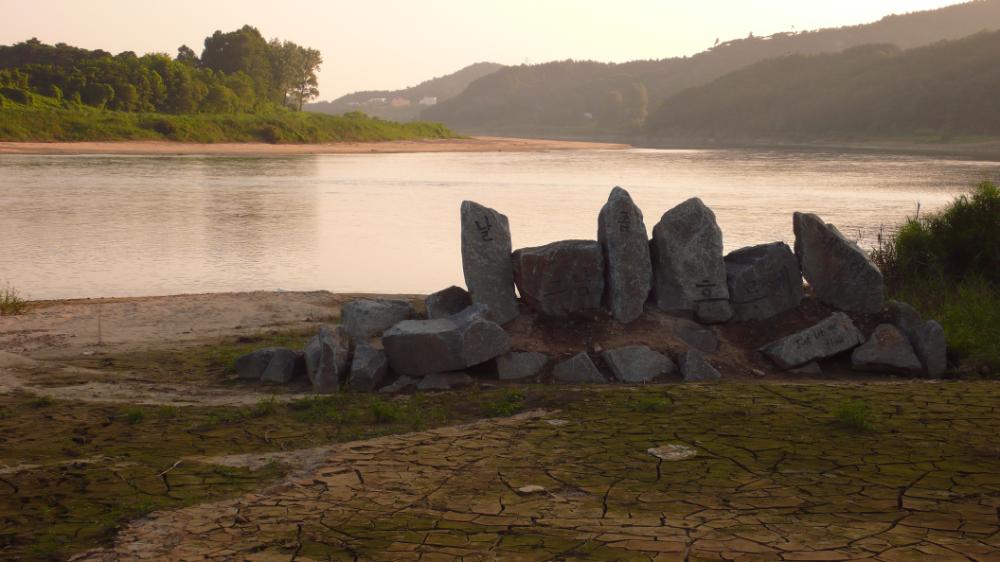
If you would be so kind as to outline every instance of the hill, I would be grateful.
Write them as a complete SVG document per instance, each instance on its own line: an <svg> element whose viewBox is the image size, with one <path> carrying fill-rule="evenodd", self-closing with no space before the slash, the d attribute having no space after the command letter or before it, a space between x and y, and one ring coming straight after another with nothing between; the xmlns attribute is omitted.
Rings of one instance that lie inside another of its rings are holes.
<svg viewBox="0 0 1000 562"><path fill-rule="evenodd" d="M436 104L453 97L465 90L471 82L497 71L504 66L489 62L480 62L468 66L454 73L425 81L415 86L399 90L377 90L356 92L333 100L307 104L304 109L308 111L332 114L339 114L354 111L362 111L372 116L399 121L411 121L419 118L421 110L430 105Z"/></svg>
<svg viewBox="0 0 1000 562"><path fill-rule="evenodd" d="M651 136L728 141L767 139L799 140L830 139L852 139L929 136L945 140L957 136L1000 135L1000 64L1000 32L984 32L962 39L906 50L890 45L872 45L852 48L837 54L792 55L758 63L727 75L707 85L689 89L668 99L648 120L645 131Z"/></svg>
<svg viewBox="0 0 1000 562"><path fill-rule="evenodd" d="M466 133L560 135L594 137L635 133L646 116L670 96L689 88L702 85L745 66L771 58L797 54L837 52L856 46L875 43L889 43L905 49L968 36L980 31L1000 29L1000 0L979 0L935 10L888 16L875 23L796 33L781 33L766 37L751 37L727 42L691 57L628 62L620 64L570 60L537 65L506 67L472 82L463 93L423 111L421 118L437 120Z"/></svg>

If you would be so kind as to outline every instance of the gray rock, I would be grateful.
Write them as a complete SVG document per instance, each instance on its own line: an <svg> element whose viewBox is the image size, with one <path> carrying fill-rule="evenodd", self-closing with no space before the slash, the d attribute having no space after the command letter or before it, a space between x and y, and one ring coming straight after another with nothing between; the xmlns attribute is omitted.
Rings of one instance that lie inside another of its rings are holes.
<svg viewBox="0 0 1000 562"><path fill-rule="evenodd" d="M314 391L318 393L331 393L337 391L349 372L350 337L345 329L340 325L332 327L324 326L320 328L319 332L307 345L304 350L307 373Z"/></svg>
<svg viewBox="0 0 1000 562"><path fill-rule="evenodd" d="M355 349L348 381L348 389L358 392L371 392L380 386L387 375L389 370L388 360L384 351L373 347L366 343L361 343Z"/></svg>
<svg viewBox="0 0 1000 562"><path fill-rule="evenodd" d="M790 369L813 361L830 357L853 348L864 342L864 337L847 315L841 312L835 312L829 317L810 327L766 345L759 350L769 358L781 369Z"/></svg>
<svg viewBox="0 0 1000 562"><path fill-rule="evenodd" d="M344 327L353 338L360 340L364 340L381 335L384 331L401 321L414 317L414 309L410 303L400 300L374 299L362 299L349 302L342 307L341 320Z"/></svg>
<svg viewBox="0 0 1000 562"><path fill-rule="evenodd" d="M722 376L718 371L707 362L701 353L695 350L688 350L680 355L678 360L680 371L685 382L715 382L721 380Z"/></svg>
<svg viewBox="0 0 1000 562"><path fill-rule="evenodd" d="M473 304L470 295L466 290L456 286L452 286L427 296L425 302L427 317L431 319L444 318L458 313L467 308Z"/></svg>
<svg viewBox="0 0 1000 562"><path fill-rule="evenodd" d="M947 345L943 329L939 323L933 320L925 322L917 311L907 304L899 301L888 301L887 306L893 319L893 324L901 330L907 337L922 365L925 374L931 377L937 377L944 373L947 367Z"/></svg>
<svg viewBox="0 0 1000 562"><path fill-rule="evenodd" d="M634 204L628 192L620 187L614 187L607 202L600 211L598 221L598 240L602 247L607 265L605 275L606 302L614 318L625 325L640 317L651 290L652 268L647 233L641 210Z"/></svg>
<svg viewBox="0 0 1000 562"><path fill-rule="evenodd" d="M718 338L711 328L686 319L675 319L675 323L673 329L675 335L689 345L705 353L714 353L719 349L720 343Z"/></svg>
<svg viewBox="0 0 1000 562"><path fill-rule="evenodd" d="M519 380L539 375L548 363L549 357L543 353L531 352L510 352L497 358L497 365L498 375L500 380Z"/></svg>
<svg viewBox="0 0 1000 562"><path fill-rule="evenodd" d="M890 324L880 324L866 343L855 349L852 354L851 362L853 370L866 371L885 372L914 375L923 373L923 368L912 347L906 335L896 327Z"/></svg>
<svg viewBox="0 0 1000 562"><path fill-rule="evenodd" d="M560 382L576 384L595 383L600 384L608 382L606 378L601 374L590 358L584 351L569 359L555 365L553 369L553 374L555 379Z"/></svg>
<svg viewBox="0 0 1000 562"><path fill-rule="evenodd" d="M296 352L287 348L274 347L258 350L240 357L234 362L238 379L259 380L284 384L291 381L296 374L296 365L298 357Z"/></svg>
<svg viewBox="0 0 1000 562"><path fill-rule="evenodd" d="M804 276L820 301L843 311L865 313L876 313L881 310L884 300L884 286L882 274L858 245L844 237L834 225L824 223L817 215L797 212L792 215L795 238L795 252Z"/></svg>
<svg viewBox="0 0 1000 562"><path fill-rule="evenodd" d="M503 324L517 317L518 313L511 260L511 239L508 218L494 210L470 201L464 201L461 206L461 247L464 276L472 301L487 306L490 320Z"/></svg>
<svg viewBox="0 0 1000 562"><path fill-rule="evenodd" d="M510 343L509 338L501 326L485 318L486 308L481 305L474 305L461 313L445 318L426 320L406 320L389 329L383 336L383 344L392 370L403 375L423 375L461 370L497 357L508 351Z"/></svg>
<svg viewBox="0 0 1000 562"><path fill-rule="evenodd" d="M452 372L450 373L436 373L427 375L418 383L416 387L418 391L443 391L470 386L476 382L468 374L460 372Z"/></svg>
<svg viewBox="0 0 1000 562"><path fill-rule="evenodd" d="M595 241L571 240L552 243L541 247L519 249L513 253L514 278L522 299L543 314L552 317L566 317L600 308L604 289L604 258L600 245Z"/></svg>
<svg viewBox="0 0 1000 562"><path fill-rule="evenodd" d="M617 379L624 382L637 383L647 382L659 377L673 372L676 368L675 364L666 356L651 349L647 346L639 345L605 351L601 356L611 371Z"/></svg>
<svg viewBox="0 0 1000 562"><path fill-rule="evenodd" d="M666 212L653 230L651 245L651 253L654 276L653 293L658 307L665 312L691 312L702 322L714 323L727 321L731 316L725 268L722 253L723 246L722 233L717 224L714 213L697 198L692 198Z"/></svg>
<svg viewBox="0 0 1000 562"><path fill-rule="evenodd" d="M391 383L379 389L379 393L397 393L415 389L420 380L415 378L412 378L404 375L399 377Z"/></svg>
<svg viewBox="0 0 1000 562"><path fill-rule="evenodd" d="M803 298L803 284L798 262L791 249L783 241L744 248L732 252L724 258L727 280L733 311L733 319L738 321L759 320L767 319L798 306Z"/></svg>
<svg viewBox="0 0 1000 562"><path fill-rule="evenodd" d="M789 370L790 373L806 375L817 375L822 373L822 367L816 362L814 361L798 367Z"/></svg>

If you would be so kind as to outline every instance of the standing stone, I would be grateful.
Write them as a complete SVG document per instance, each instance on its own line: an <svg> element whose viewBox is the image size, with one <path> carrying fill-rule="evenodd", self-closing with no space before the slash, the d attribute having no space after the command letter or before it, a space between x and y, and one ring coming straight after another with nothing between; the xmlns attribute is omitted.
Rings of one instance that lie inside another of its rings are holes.
<svg viewBox="0 0 1000 562"><path fill-rule="evenodd" d="M666 312L692 312L699 321L707 323L718 323L728 321L732 315L722 253L723 248L722 233L716 222L714 213L698 198L692 198L666 212L653 230L651 245L652 262L654 275L653 291L658 308Z"/></svg>
<svg viewBox="0 0 1000 562"><path fill-rule="evenodd" d="M641 211L633 202L628 192L620 187L614 187L607 202L600 211L598 221L598 240L602 247L607 264L606 271L606 302L614 318L625 325L640 317L651 290L652 268L646 229Z"/></svg>
<svg viewBox="0 0 1000 562"><path fill-rule="evenodd" d="M532 352L510 352L497 358L497 366L498 376L500 380L519 380L535 376L541 373L548 362L548 356L542 353Z"/></svg>
<svg viewBox="0 0 1000 562"><path fill-rule="evenodd" d="M601 357L618 380L625 382L636 383L648 382L658 377L671 373L676 369L676 365L666 356L651 349L647 346L637 345L606 351L602 353Z"/></svg>
<svg viewBox="0 0 1000 562"><path fill-rule="evenodd" d="M553 317L566 317L600 308L604 289L604 260L601 246L596 241L568 240L553 243L539 247L520 249L513 253L513 266L515 281L522 297L527 303L545 315Z"/></svg>
<svg viewBox="0 0 1000 562"><path fill-rule="evenodd" d="M467 308L473 304L470 295L466 290L456 286L450 287L431 294L425 300L425 304L427 317L431 319L444 318L458 313Z"/></svg>
<svg viewBox="0 0 1000 562"><path fill-rule="evenodd" d="M342 323L348 334L359 340L364 340L381 335L384 331L403 320L413 317L415 312L410 302L399 300L377 299L360 299L349 302L342 307L341 316Z"/></svg>
<svg viewBox="0 0 1000 562"><path fill-rule="evenodd" d="M886 372L904 374L919 374L923 372L923 368L912 347L906 335L892 324L879 324L867 342L854 350L852 354L852 369L860 371L867 371Z"/></svg>
<svg viewBox="0 0 1000 562"><path fill-rule="evenodd" d="M461 313L446 318L426 320L406 320L386 331L383 337L383 344L392 370L403 375L423 375L461 370L488 361L508 351L510 343L509 338L501 326L485 318L485 306L473 305Z"/></svg>
<svg viewBox="0 0 1000 562"><path fill-rule="evenodd" d="M348 384L349 389L358 392L372 392L381 385L388 373L388 360L384 351L377 349L366 343L361 343L356 348L352 362Z"/></svg>
<svg viewBox="0 0 1000 562"><path fill-rule="evenodd" d="M847 315L841 312L835 312L829 317L810 327L766 345L759 350L769 358L781 369L790 369L813 361L830 357L853 348L864 342L864 337Z"/></svg>
<svg viewBox="0 0 1000 562"><path fill-rule="evenodd" d="M473 302L487 306L489 318L498 323L503 324L517 317L518 309L514 289L513 271L511 261L511 237L508 218L494 210L470 201L464 201L461 206L461 243L464 278Z"/></svg>
<svg viewBox="0 0 1000 562"><path fill-rule="evenodd" d="M937 377L944 373L947 367L947 345L943 329L939 323L933 320L924 321L918 312L909 305L899 301L890 301L886 304L893 318L893 324L903 332L909 340L924 369L924 373L931 377Z"/></svg>
<svg viewBox="0 0 1000 562"><path fill-rule="evenodd" d="M685 382L715 382L721 380L722 376L718 371L707 362L701 353L695 350L690 350L681 354L679 358L679 364L681 373Z"/></svg>
<svg viewBox="0 0 1000 562"><path fill-rule="evenodd" d="M325 326L321 327L318 334L307 345L304 351L308 376L315 392L320 393L331 393L338 390L343 379L347 376L349 369L350 336L342 326L338 325L332 328Z"/></svg>
<svg viewBox="0 0 1000 562"><path fill-rule="evenodd" d="M602 375L588 355L584 351L569 359L555 365L553 369L553 375L556 380L564 383L581 384L594 383L599 384L608 383L607 379Z"/></svg>
<svg viewBox="0 0 1000 562"><path fill-rule="evenodd" d="M738 321L759 320L767 319L798 306L803 298L803 288L802 277L797 259L790 248L783 241L744 248L732 252L724 258L727 280L733 311L733 318Z"/></svg>
<svg viewBox="0 0 1000 562"><path fill-rule="evenodd" d="M797 212L793 214L793 226L796 239L795 250L803 274L819 300L839 310L862 313L877 313L882 309L884 298L884 286L882 274L858 245L844 237L834 225L824 223L817 215Z"/></svg>

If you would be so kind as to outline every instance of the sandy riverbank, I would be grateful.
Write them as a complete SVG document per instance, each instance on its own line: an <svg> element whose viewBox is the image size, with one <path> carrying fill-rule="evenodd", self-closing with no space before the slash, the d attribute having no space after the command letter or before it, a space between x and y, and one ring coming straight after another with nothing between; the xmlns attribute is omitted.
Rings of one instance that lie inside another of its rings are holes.
<svg viewBox="0 0 1000 562"><path fill-rule="evenodd" d="M566 150L609 150L630 148L624 144L554 140L493 137L474 137L463 139L434 139L362 143L352 142L316 144L217 143L211 144L158 141L86 142L58 143L26 142L0 142L0 154L59 154L68 155L91 154L168 155L240 155L253 156L315 154L407 153L452 152L524 152Z"/></svg>

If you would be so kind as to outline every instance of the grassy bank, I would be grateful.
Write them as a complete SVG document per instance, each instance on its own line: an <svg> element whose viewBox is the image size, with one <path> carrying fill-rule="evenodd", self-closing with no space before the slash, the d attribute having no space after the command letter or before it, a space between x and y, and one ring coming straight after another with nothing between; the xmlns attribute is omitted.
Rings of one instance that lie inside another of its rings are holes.
<svg viewBox="0 0 1000 562"><path fill-rule="evenodd" d="M354 142L456 138L455 134L441 124L424 122L398 123L369 117L359 112L337 116L280 110L269 113L185 114L134 113L104 110L68 104L55 99L32 95L27 105L0 98L0 141L29 142L118 141L149 140L209 143L228 142L307 143Z"/></svg>

